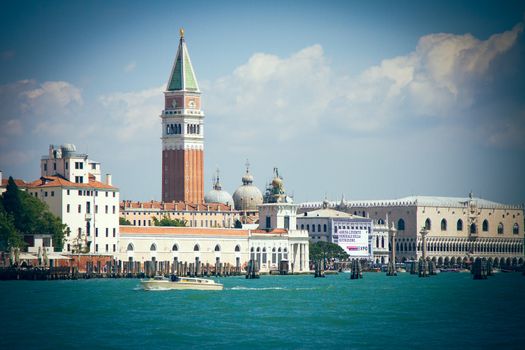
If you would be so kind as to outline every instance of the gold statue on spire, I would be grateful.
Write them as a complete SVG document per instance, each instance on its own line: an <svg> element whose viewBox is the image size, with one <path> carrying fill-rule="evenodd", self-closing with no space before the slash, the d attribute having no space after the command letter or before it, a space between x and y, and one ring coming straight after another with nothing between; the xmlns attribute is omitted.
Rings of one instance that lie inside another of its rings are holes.
<svg viewBox="0 0 525 350"><path fill-rule="evenodd" d="M181 27L179 31L180 33L180 37L183 38L184 38L184 28Z"/></svg>

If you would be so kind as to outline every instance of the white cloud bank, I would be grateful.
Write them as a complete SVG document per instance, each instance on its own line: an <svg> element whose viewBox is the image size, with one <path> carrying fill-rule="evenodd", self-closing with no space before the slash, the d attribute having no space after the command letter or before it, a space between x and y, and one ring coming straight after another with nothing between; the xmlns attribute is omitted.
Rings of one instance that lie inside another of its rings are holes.
<svg viewBox="0 0 525 350"><path fill-rule="evenodd" d="M235 128L239 143L272 135L283 140L306 134L323 123L358 132L371 132L388 129L389 125L405 118L447 118L458 117L475 103L477 88L480 81L490 80L491 65L497 57L510 50L515 44L524 27L518 23L512 30L493 35L485 40L479 40L471 35L437 34L426 35L420 39L414 51L402 56L386 59L379 64L368 68L357 77L335 76L320 44L305 48L287 58L261 53L254 54L246 63L237 68L229 75L212 82L203 82L206 98L206 108L221 120L221 128Z"/></svg>

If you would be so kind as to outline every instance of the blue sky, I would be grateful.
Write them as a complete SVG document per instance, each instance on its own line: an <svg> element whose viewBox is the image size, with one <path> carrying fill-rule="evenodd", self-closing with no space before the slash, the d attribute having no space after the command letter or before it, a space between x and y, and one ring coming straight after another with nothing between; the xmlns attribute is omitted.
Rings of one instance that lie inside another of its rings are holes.
<svg viewBox="0 0 525 350"><path fill-rule="evenodd" d="M160 118L162 95L177 48L179 27L184 27L189 50L203 95L206 128L205 187L210 188L214 168L220 167L223 187L232 193L239 184L248 157L257 185L262 189L276 165L285 179L285 185L298 201L329 199L380 199L415 195L465 196L471 189L477 196L508 203L523 203L525 191L522 173L525 150L525 49L523 35L525 3L518 1L494 2L449 1L429 2L407 1L301 1L192 1L136 1L3 1L0 5L0 169L7 175L32 181L39 177L39 160L50 144L75 143L78 150L103 163L103 172L111 172L123 198L141 200L160 199Z"/></svg>

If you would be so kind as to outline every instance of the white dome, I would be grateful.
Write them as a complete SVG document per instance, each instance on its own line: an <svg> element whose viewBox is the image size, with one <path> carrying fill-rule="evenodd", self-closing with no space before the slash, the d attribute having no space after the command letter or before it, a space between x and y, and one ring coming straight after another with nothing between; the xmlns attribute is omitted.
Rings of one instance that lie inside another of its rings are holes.
<svg viewBox="0 0 525 350"><path fill-rule="evenodd" d="M234 201L231 195L227 192L222 190L213 189L207 193L204 198L205 203L220 203L228 205L232 207L234 206Z"/></svg>
<svg viewBox="0 0 525 350"><path fill-rule="evenodd" d="M249 184L244 184L235 191L233 195L233 199L235 206L235 210L246 211L258 211L257 206L263 204L263 197L261 192L256 186Z"/></svg>

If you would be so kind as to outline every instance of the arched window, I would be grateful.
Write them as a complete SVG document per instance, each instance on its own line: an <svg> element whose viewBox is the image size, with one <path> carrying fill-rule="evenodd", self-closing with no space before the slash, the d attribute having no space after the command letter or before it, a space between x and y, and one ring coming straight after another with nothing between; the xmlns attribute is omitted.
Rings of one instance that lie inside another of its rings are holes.
<svg viewBox="0 0 525 350"><path fill-rule="evenodd" d="M441 222L441 231L446 231L447 229L447 221L446 219L442 219Z"/></svg>
<svg viewBox="0 0 525 350"><path fill-rule="evenodd" d="M197 244L196 243L193 250L195 251L199 251L200 249L199 245Z"/></svg>
<svg viewBox="0 0 525 350"><path fill-rule="evenodd" d="M156 251L157 249L156 245L154 242L152 245L151 243L150 250L151 251Z"/></svg>
<svg viewBox="0 0 525 350"><path fill-rule="evenodd" d="M384 225L384 223L385 223L383 219L379 218L381 219L378 219L378 224L380 225Z"/></svg>
<svg viewBox="0 0 525 350"><path fill-rule="evenodd" d="M488 220L485 219L482 224L482 230L483 232L487 232L488 230Z"/></svg>
<svg viewBox="0 0 525 350"><path fill-rule="evenodd" d="M127 247L127 251L133 251L134 249L134 247L132 243L129 243Z"/></svg>
<svg viewBox="0 0 525 350"><path fill-rule="evenodd" d="M318 232L321 232L321 224L318 224Z"/></svg>
<svg viewBox="0 0 525 350"><path fill-rule="evenodd" d="M235 250L235 252L240 252L240 245L236 245Z"/></svg>
<svg viewBox="0 0 525 350"><path fill-rule="evenodd" d="M518 223L515 223L513 226L513 234L519 234L519 227Z"/></svg>
<svg viewBox="0 0 525 350"><path fill-rule="evenodd" d="M301 224L301 230L304 230L304 224Z"/></svg>
<svg viewBox="0 0 525 350"><path fill-rule="evenodd" d="M322 232L327 232L327 226L325 223L323 229L324 227L324 231Z"/></svg>
<svg viewBox="0 0 525 350"><path fill-rule="evenodd" d="M397 229L400 230L405 230L405 223L404 219L400 218L398 221L397 225Z"/></svg>
<svg viewBox="0 0 525 350"><path fill-rule="evenodd" d="M503 223L500 222L497 228L497 233L499 234L503 234L504 232L504 227Z"/></svg>
<svg viewBox="0 0 525 350"><path fill-rule="evenodd" d="M217 245L216 245L214 250L217 252L220 252L220 247L218 243Z"/></svg>
<svg viewBox="0 0 525 350"><path fill-rule="evenodd" d="M460 218L457 222L457 231L462 231L463 229L463 222Z"/></svg>
<svg viewBox="0 0 525 350"><path fill-rule="evenodd" d="M267 255L266 248L263 248L262 253L262 263L265 264L267 263Z"/></svg>
<svg viewBox="0 0 525 350"><path fill-rule="evenodd" d="M431 228L431 221L428 217L425 222L425 228L428 230L432 229Z"/></svg>
<svg viewBox="0 0 525 350"><path fill-rule="evenodd" d="M287 248L284 248L284 257L283 257L286 261L288 259L288 255Z"/></svg>
<svg viewBox="0 0 525 350"><path fill-rule="evenodd" d="M381 239L381 247L384 248L384 236L382 236Z"/></svg>
<svg viewBox="0 0 525 350"><path fill-rule="evenodd" d="M310 231L310 228L308 223L306 226L307 231Z"/></svg>
<svg viewBox="0 0 525 350"><path fill-rule="evenodd" d="M172 247L172 251L178 251L178 245L176 244L175 243Z"/></svg>
<svg viewBox="0 0 525 350"><path fill-rule="evenodd" d="M312 227L312 232L316 232L315 229L315 224L313 224Z"/></svg>
<svg viewBox="0 0 525 350"><path fill-rule="evenodd" d="M474 223L470 225L470 232L471 234L475 234L477 233L477 229L476 224L474 224Z"/></svg>
<svg viewBox="0 0 525 350"><path fill-rule="evenodd" d="M274 247L272 250L272 262L275 263L277 262L276 250Z"/></svg>
<svg viewBox="0 0 525 350"><path fill-rule="evenodd" d="M379 246L379 236L377 236L376 239L376 248L380 247Z"/></svg>

